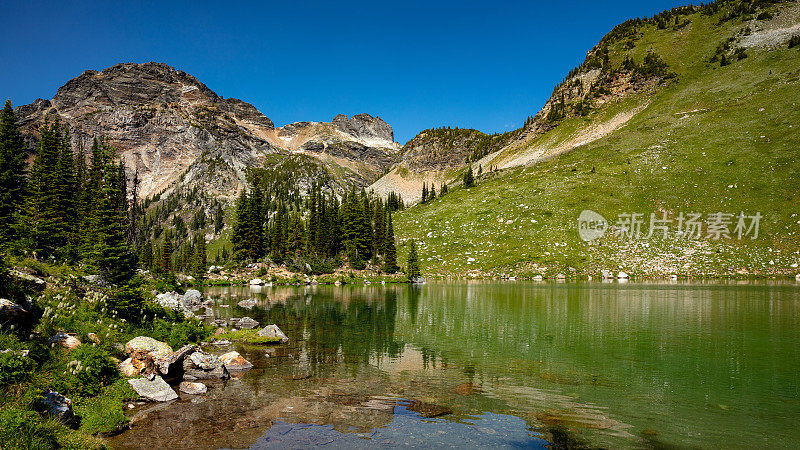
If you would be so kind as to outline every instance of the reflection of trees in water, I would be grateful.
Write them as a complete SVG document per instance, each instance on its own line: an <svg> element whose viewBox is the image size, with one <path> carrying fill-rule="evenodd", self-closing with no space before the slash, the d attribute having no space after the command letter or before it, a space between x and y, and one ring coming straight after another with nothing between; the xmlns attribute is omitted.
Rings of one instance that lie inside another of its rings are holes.
<svg viewBox="0 0 800 450"><path fill-rule="evenodd" d="M350 371L357 371L359 367L369 364L371 358L398 357L402 349L402 344L394 339L395 325L397 310L397 293L395 288L345 288L314 289L313 294L300 292L282 298L283 302L252 310L262 323L277 323L284 328L293 343L302 347L311 370L318 375L332 372L338 363L345 362Z"/></svg>

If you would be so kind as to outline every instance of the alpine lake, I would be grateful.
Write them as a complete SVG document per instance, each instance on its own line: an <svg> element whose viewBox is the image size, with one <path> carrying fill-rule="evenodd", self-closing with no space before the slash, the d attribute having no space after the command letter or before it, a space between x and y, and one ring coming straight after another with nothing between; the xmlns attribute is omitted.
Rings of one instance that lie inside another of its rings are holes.
<svg viewBox="0 0 800 450"><path fill-rule="evenodd" d="M363 448L386 447L437 448L791 448L800 445L800 282L717 282L633 283L436 282L423 285L368 285L277 287L208 287L203 294L215 300L208 319L250 316L264 325L276 323L290 338L289 344L267 346L234 343L225 347L205 346L217 355L235 349L256 367L225 382L210 383L205 396L184 396L172 403L141 405L129 413L136 418L133 428L109 440L115 448ZM258 304L249 310L236 304L252 297Z"/></svg>

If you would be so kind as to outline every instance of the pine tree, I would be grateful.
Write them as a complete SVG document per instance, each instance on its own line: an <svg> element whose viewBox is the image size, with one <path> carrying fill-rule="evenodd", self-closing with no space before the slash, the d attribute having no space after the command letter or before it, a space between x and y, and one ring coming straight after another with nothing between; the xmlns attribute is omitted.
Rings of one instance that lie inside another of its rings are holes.
<svg viewBox="0 0 800 450"><path fill-rule="evenodd" d="M194 276L199 279L203 278L207 269L207 249L205 239L205 237L202 232L197 236L194 248L193 263L193 268Z"/></svg>
<svg viewBox="0 0 800 450"><path fill-rule="evenodd" d="M396 250L392 216L391 212L388 212L386 218L386 233L383 245L383 250L384 260L383 271L391 274L395 273L399 270L396 259Z"/></svg>
<svg viewBox="0 0 800 450"><path fill-rule="evenodd" d="M448 192L448 187L446 183L443 183L441 187L440 193L440 197L446 195Z"/></svg>
<svg viewBox="0 0 800 450"><path fill-rule="evenodd" d="M436 199L436 192L435 187L432 183L428 196L428 201L432 201Z"/></svg>
<svg viewBox="0 0 800 450"><path fill-rule="evenodd" d="M375 206L373 224L374 224L373 241L373 255L384 254L384 242L386 238L386 215L382 200L378 199Z"/></svg>
<svg viewBox="0 0 800 450"><path fill-rule="evenodd" d="M173 269L172 264L172 258L173 248L171 239L171 235L165 233L165 238L161 250L159 268L161 272L166 274L171 273Z"/></svg>
<svg viewBox="0 0 800 450"><path fill-rule="evenodd" d="M26 189L26 178L25 145L16 123L16 118L10 100L7 100L0 116L0 248L11 241L20 237L23 222L20 217L24 214L24 204Z"/></svg>
<svg viewBox="0 0 800 450"><path fill-rule="evenodd" d="M409 245L410 245L407 268L406 269L406 274L409 279L413 280L421 276L421 272L419 264L419 260L417 252L417 246L415 241L411 240Z"/></svg>
<svg viewBox="0 0 800 450"><path fill-rule="evenodd" d="M78 255L79 229L77 225L78 217L76 213L77 200L75 195L77 186L76 181L74 159L69 131L65 129L62 135L55 175L56 204L58 220L57 225L57 238L60 242L59 256L68 261L75 261Z"/></svg>
<svg viewBox="0 0 800 450"><path fill-rule="evenodd" d="M32 205L33 249L39 257L54 257L58 247L62 242L59 235L61 229L58 204L57 178L57 169L61 144L61 128L59 119L57 115L51 124L47 116L41 129L41 139L31 172Z"/></svg>
<svg viewBox="0 0 800 450"><path fill-rule="evenodd" d="M475 186L473 172L471 164L470 166L468 166L463 178L463 183L465 188L470 188L474 186L474 184Z"/></svg>
<svg viewBox="0 0 800 450"><path fill-rule="evenodd" d="M119 181L120 172L111 167L101 185L101 194L97 212L97 247L95 254L97 258L96 264L103 278L109 282L118 285L126 284L133 276L135 272L136 261L126 239L125 214L118 200L126 194L119 192L123 184Z"/></svg>
<svg viewBox="0 0 800 450"><path fill-rule="evenodd" d="M246 191L243 189L237 201L236 205L235 220L233 226L232 245L233 243L233 255L236 260L243 260L247 258L247 227L248 223L247 219L248 209L248 200Z"/></svg>
<svg viewBox="0 0 800 450"><path fill-rule="evenodd" d="M427 184L423 182L423 186L421 196L421 203L426 203L428 199L428 191Z"/></svg>

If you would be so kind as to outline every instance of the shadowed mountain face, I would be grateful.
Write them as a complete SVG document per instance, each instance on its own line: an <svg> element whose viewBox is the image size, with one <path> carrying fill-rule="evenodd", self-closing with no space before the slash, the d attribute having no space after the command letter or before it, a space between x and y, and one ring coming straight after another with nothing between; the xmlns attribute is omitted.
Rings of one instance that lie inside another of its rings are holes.
<svg viewBox="0 0 800 450"><path fill-rule="evenodd" d="M395 161L399 146L393 142L392 128L381 119L363 113L349 118L339 114L332 123L301 122L276 129L272 121L249 103L236 99L221 97L191 75L161 63L124 63L99 71L87 71L63 85L51 100L37 99L33 104L17 107L16 112L31 149L35 149L45 114L56 115L68 126L75 146L89 147L93 137L105 137L120 151L119 156L126 164L132 176L137 170L141 181L139 195L146 197L180 186L198 186L212 196L231 197L243 186L248 168L262 167L267 161L304 152L316 160L321 170L328 171L334 189L351 182L365 187L375 180L383 170Z"/></svg>

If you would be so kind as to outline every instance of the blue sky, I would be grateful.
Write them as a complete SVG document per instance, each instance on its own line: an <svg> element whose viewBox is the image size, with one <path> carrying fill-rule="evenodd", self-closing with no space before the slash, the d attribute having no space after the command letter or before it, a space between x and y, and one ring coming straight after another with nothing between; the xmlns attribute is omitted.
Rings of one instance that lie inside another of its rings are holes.
<svg viewBox="0 0 800 450"><path fill-rule="evenodd" d="M439 126L460 126L498 133L519 127L527 116L535 114L567 71L584 60L585 52L616 24L630 17L650 15L685 3L683 1L642 1L478 2L303 2L293 1L245 3L232 1L218 2L47 2L3 0L0 4L0 67L0 95L20 106L40 97L51 98L60 86L86 69L99 70L120 62L162 61L195 76L221 96L240 98L253 104L279 126L300 120L329 121L338 113L350 115L365 112L380 116L394 127L396 140L404 143L422 129Z"/></svg>

